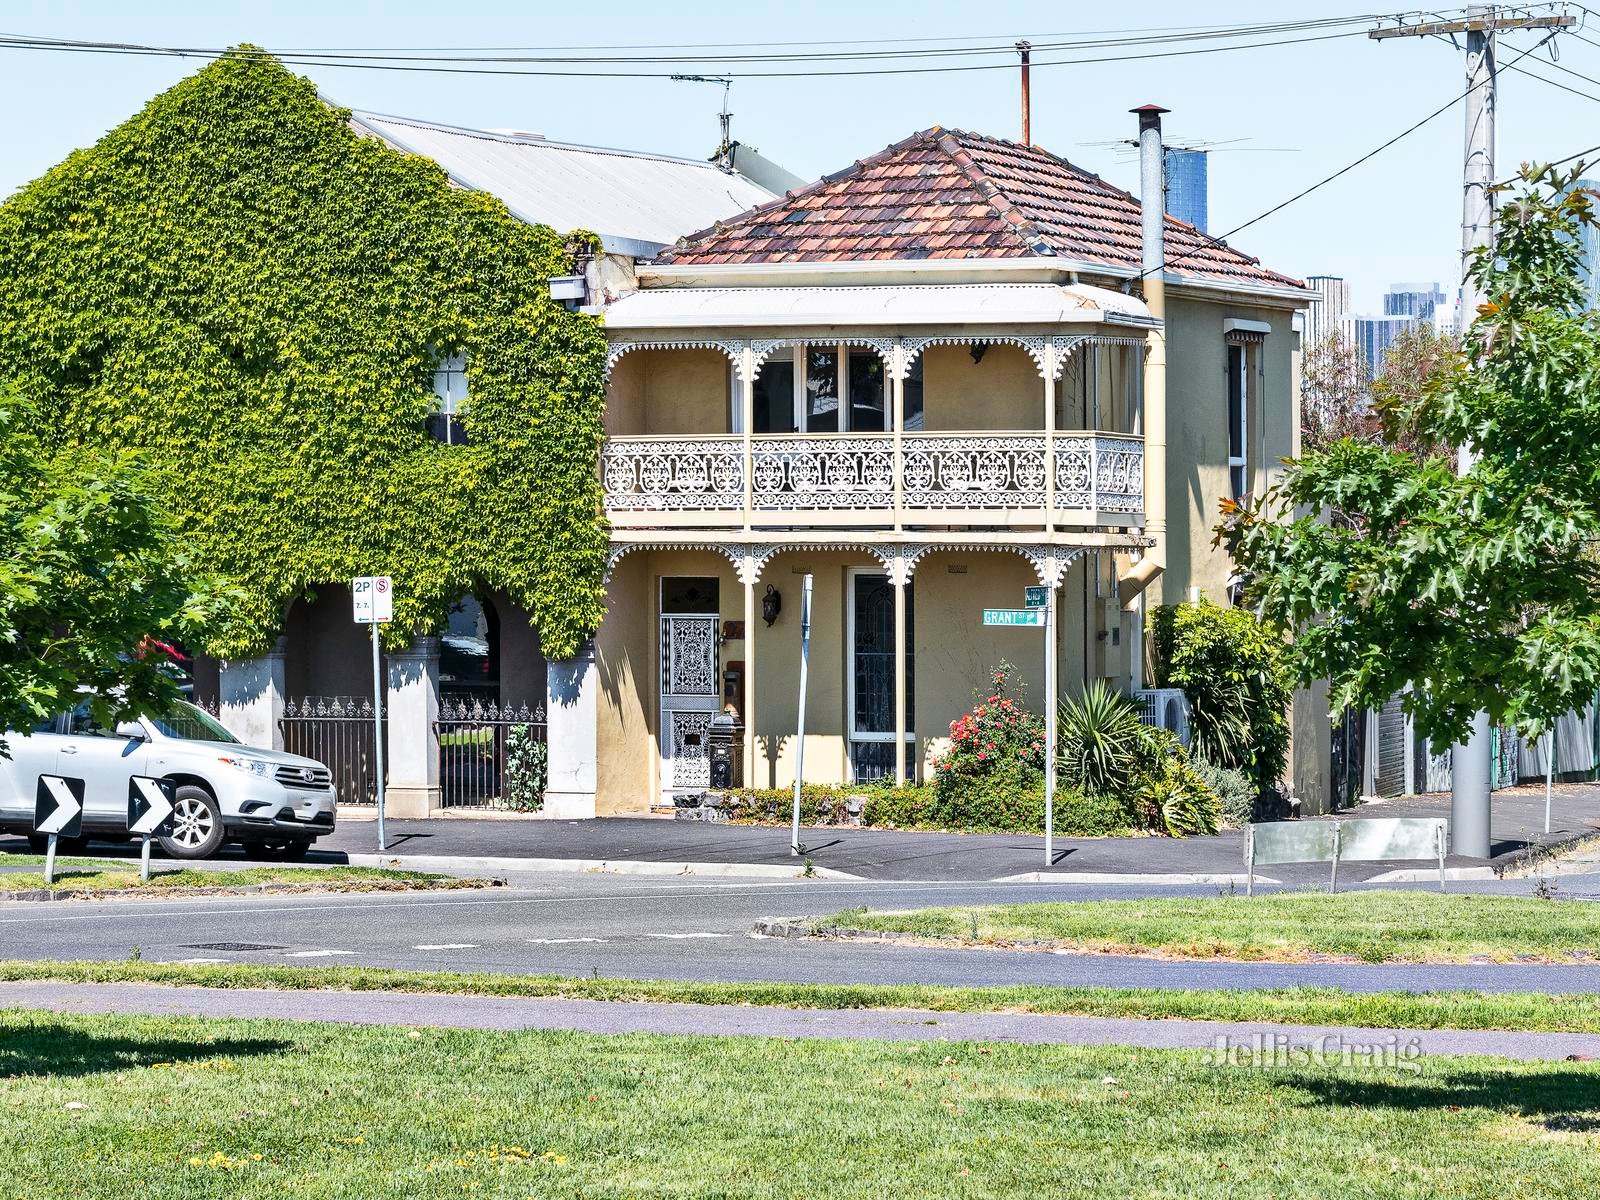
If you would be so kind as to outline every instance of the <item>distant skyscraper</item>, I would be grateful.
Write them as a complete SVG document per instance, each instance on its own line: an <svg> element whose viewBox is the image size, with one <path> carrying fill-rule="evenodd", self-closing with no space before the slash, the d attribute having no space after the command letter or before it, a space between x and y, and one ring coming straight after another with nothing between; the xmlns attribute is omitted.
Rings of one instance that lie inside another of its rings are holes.
<svg viewBox="0 0 1600 1200"><path fill-rule="evenodd" d="M1384 314L1388 316L1409 316L1430 320L1434 317L1435 310L1446 303L1446 298L1438 284L1434 283L1397 283L1392 285L1384 298Z"/></svg>
<svg viewBox="0 0 1600 1200"><path fill-rule="evenodd" d="M1347 334L1360 350L1366 360L1369 378L1375 378L1382 368L1385 353L1402 331L1423 320L1432 320L1431 312L1426 319L1414 314L1391 314L1367 316L1354 315L1347 318Z"/></svg>
<svg viewBox="0 0 1600 1200"><path fill-rule="evenodd" d="M1325 275L1309 276L1306 282L1317 298L1306 312L1304 346L1309 347L1324 339L1328 334L1339 331L1350 308L1350 287L1342 277Z"/></svg>
<svg viewBox="0 0 1600 1200"><path fill-rule="evenodd" d="M1166 210L1170 215L1193 225L1202 232L1206 232L1208 219L1208 160L1206 151L1164 146L1164 160L1166 183Z"/></svg>

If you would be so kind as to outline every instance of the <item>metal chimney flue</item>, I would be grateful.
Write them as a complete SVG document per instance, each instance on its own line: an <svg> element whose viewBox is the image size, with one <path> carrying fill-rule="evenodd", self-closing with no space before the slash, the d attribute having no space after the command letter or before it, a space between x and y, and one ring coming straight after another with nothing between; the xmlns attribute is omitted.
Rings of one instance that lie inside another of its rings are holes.
<svg viewBox="0 0 1600 1200"><path fill-rule="evenodd" d="M1137 625L1130 653L1137 682L1143 650L1143 594L1163 573L1167 563L1166 444L1165 261L1164 243L1165 193L1161 118L1168 110L1152 103L1130 110L1139 117L1141 236L1141 267L1138 281L1145 305L1157 324L1147 335L1142 395L1136 419L1144 441L1144 534L1151 543L1119 578L1118 593L1124 610L1135 612ZM1158 588L1155 603L1162 602Z"/></svg>

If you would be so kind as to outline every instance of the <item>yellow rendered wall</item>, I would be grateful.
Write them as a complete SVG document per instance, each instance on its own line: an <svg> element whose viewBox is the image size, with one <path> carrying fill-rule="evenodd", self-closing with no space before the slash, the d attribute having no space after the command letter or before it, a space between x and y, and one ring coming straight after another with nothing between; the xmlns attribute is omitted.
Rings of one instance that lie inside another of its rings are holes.
<svg viewBox="0 0 1600 1200"><path fill-rule="evenodd" d="M608 436L637 436L646 432L644 402L647 361L654 352L636 351L622 357L615 365L608 380L605 410L605 429Z"/></svg>
<svg viewBox="0 0 1600 1200"><path fill-rule="evenodd" d="M1229 317L1271 323L1272 331L1263 344L1252 348L1253 393L1247 420L1251 487L1258 490L1277 475L1282 459L1293 453L1299 409L1295 383L1295 340L1290 311L1173 297L1169 292L1167 406L1168 564L1151 603L1178 603L1194 585L1213 600L1224 601L1231 566L1225 555L1211 544L1219 513L1219 501L1230 492L1227 462L1226 340L1222 322Z"/></svg>
<svg viewBox="0 0 1600 1200"><path fill-rule="evenodd" d="M1044 428L1043 381L1030 356L1018 346L1001 343L989 344L980 363L974 363L967 345L929 346L923 353L925 426L928 431L1011 430L1034 430Z"/></svg>
<svg viewBox="0 0 1600 1200"><path fill-rule="evenodd" d="M636 552L621 559L607 588L607 612L596 635L596 661L600 690L597 707L597 814L648 811L654 784L657 749L651 727L653 663L652 608L650 601L647 553Z"/></svg>
<svg viewBox="0 0 1600 1200"><path fill-rule="evenodd" d="M645 433L658 436L724 434L730 432L730 367L728 357L716 349L673 349L667 350L637 351L627 357L643 357L646 361L644 387Z"/></svg>

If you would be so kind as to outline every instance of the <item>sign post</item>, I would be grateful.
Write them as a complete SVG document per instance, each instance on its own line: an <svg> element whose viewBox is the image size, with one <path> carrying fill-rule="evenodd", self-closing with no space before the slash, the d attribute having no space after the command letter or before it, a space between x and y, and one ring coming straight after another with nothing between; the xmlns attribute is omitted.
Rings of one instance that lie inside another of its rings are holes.
<svg viewBox="0 0 1600 1200"><path fill-rule="evenodd" d="M800 841L801 801L804 768L805 718L807 691L810 626L813 586L813 576L807 573L803 578L801 609L801 642L796 753L796 773L793 797L791 852L793 856L800 856L802 852Z"/></svg>
<svg viewBox="0 0 1600 1200"><path fill-rule="evenodd" d="M1056 634L1053 612L1054 589L1042 586L1025 587L1025 609L983 609L984 626L1011 627L1035 627L1043 629L1045 646L1044 685L1046 708L1045 792L1044 834L1046 867L1053 865L1053 821L1057 720L1056 685Z"/></svg>
<svg viewBox="0 0 1600 1200"><path fill-rule="evenodd" d="M43 875L47 886L53 884L58 837L75 838L81 835L83 799L85 791L85 783L83 779L41 774L38 780L34 818L34 833L49 835Z"/></svg>
<svg viewBox="0 0 1600 1200"><path fill-rule="evenodd" d="M378 845L380 852L386 850L384 823L385 791L384 745L382 716L383 708L383 685L381 675L381 647L380 626L392 619L393 598L392 579L388 576L369 576L353 578L351 585L355 622L366 624L371 628L374 713L374 760L376 780L376 806Z"/></svg>
<svg viewBox="0 0 1600 1200"><path fill-rule="evenodd" d="M175 808L175 787L169 780L132 775L129 783L128 806L128 829L130 833L141 836L141 881L148 882L150 878L150 864L151 842L153 836L165 836L170 832L172 815Z"/></svg>

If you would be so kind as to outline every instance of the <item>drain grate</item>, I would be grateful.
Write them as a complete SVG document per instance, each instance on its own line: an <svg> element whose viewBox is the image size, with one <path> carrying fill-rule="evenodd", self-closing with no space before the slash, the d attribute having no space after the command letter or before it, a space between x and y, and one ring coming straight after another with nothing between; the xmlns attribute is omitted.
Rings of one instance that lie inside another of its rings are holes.
<svg viewBox="0 0 1600 1200"><path fill-rule="evenodd" d="M265 951L284 950L285 946L245 942L218 942L214 943L194 944L186 944L181 948L204 950L232 952Z"/></svg>

